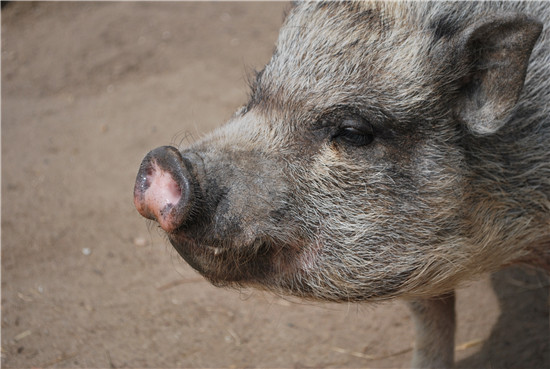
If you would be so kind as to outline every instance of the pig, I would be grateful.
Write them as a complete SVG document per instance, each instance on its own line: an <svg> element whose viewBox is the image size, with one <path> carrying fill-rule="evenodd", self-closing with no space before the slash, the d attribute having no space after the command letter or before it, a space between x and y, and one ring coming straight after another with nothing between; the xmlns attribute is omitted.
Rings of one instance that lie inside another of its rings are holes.
<svg viewBox="0 0 550 369"><path fill-rule="evenodd" d="M339 302L364 302L403 298L410 304L416 331L413 367L452 367L454 362L455 288L479 276L516 263L550 270L550 69L549 36L550 6L543 2L301 2L294 4L285 19L271 61L252 78L250 98L227 123L187 147L162 146L148 153L139 168L134 191L134 203L141 216L157 221L178 253L195 269L216 286L250 286L312 300Z"/></svg>

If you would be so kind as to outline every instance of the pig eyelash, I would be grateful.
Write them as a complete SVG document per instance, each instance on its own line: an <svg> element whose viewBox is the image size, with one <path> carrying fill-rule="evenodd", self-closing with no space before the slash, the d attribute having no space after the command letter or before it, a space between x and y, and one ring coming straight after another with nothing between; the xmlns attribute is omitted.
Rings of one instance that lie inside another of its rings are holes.
<svg viewBox="0 0 550 369"><path fill-rule="evenodd" d="M333 141L338 141L355 146L365 146L369 144L374 140L375 135L372 125L361 118L347 118L342 120L336 133L331 136Z"/></svg>

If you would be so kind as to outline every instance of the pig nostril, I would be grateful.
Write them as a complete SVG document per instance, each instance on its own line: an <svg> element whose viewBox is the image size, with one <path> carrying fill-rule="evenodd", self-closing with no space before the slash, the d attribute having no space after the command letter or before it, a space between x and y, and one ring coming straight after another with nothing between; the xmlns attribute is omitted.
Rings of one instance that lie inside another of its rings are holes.
<svg viewBox="0 0 550 369"><path fill-rule="evenodd" d="M148 168L147 166L146 175L148 184L150 183L149 180L149 178L153 176L155 172L153 168L153 166L149 166Z"/></svg>

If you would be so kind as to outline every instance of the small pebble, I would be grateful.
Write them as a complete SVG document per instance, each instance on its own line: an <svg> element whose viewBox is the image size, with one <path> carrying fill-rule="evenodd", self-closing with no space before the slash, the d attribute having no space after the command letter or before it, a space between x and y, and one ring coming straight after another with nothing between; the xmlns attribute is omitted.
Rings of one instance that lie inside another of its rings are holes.
<svg viewBox="0 0 550 369"><path fill-rule="evenodd" d="M133 241L134 245L140 247L145 246L147 243L146 239L142 237L135 237Z"/></svg>
<svg viewBox="0 0 550 369"><path fill-rule="evenodd" d="M15 336L14 339L17 342L31 335L33 333L29 330L27 330Z"/></svg>
<svg viewBox="0 0 550 369"><path fill-rule="evenodd" d="M90 255L91 253L91 249L89 248L83 248L82 251L82 253L86 256Z"/></svg>

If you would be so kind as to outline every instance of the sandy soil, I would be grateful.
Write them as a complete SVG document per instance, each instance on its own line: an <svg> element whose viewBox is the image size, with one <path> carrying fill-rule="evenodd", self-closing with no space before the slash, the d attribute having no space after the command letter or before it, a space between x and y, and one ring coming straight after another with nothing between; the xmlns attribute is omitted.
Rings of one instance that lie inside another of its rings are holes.
<svg viewBox="0 0 550 369"><path fill-rule="evenodd" d="M287 3L11 3L2 9L2 317L2 367L273 367L298 368L349 367L406 367L410 361L413 336L410 316L403 302L370 305L304 304L249 290L226 290L213 288L178 258L154 225L148 225L133 208L132 191L138 166L147 151L162 144L188 142L221 124L247 97L246 75L268 61ZM534 271L514 271L484 278L458 292L457 367L549 367L548 278Z"/></svg>

